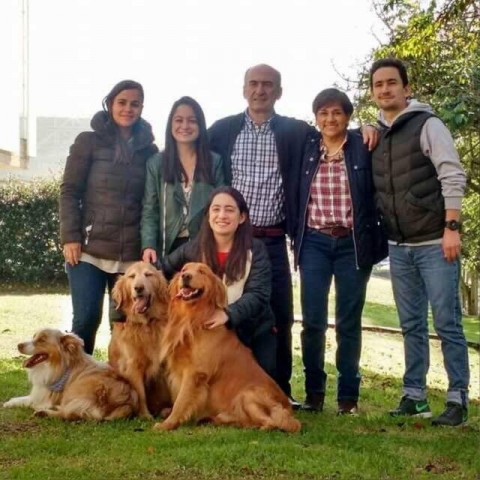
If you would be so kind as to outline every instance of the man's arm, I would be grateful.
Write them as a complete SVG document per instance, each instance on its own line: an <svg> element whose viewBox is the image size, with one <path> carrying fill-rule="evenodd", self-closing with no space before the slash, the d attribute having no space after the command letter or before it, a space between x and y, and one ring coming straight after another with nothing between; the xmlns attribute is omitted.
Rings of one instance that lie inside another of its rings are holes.
<svg viewBox="0 0 480 480"><path fill-rule="evenodd" d="M453 220L459 222L460 218L461 203L464 193L466 182L466 176L459 159L458 153L455 148L452 136L447 128L439 118L431 117L425 124L422 130L420 140L423 153L430 158L436 170L438 178L441 184L442 193L445 203L445 221ZM460 231L445 228L442 243L444 255L447 261L453 261L460 255L461 247Z"/></svg>

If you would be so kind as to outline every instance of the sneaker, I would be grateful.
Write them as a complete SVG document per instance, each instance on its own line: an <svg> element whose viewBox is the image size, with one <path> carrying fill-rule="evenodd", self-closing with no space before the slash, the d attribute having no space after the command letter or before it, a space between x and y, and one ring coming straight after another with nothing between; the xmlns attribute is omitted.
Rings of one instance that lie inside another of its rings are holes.
<svg viewBox="0 0 480 480"><path fill-rule="evenodd" d="M301 405L300 410L304 411L316 413L323 411L324 401L324 394L320 393L307 394L305 402Z"/></svg>
<svg viewBox="0 0 480 480"><path fill-rule="evenodd" d="M339 399L338 404L337 416L348 415L354 416L358 415L358 405L357 401L351 400L340 400Z"/></svg>
<svg viewBox="0 0 480 480"><path fill-rule="evenodd" d="M301 403L294 399L292 396L288 396L288 398L290 405L293 411L294 410L299 410L301 407Z"/></svg>
<svg viewBox="0 0 480 480"><path fill-rule="evenodd" d="M414 400L408 397L403 396L397 409L395 409L390 411L389 414L394 417L399 416L413 416L426 418L430 418L432 414L429 406L427 400Z"/></svg>
<svg viewBox="0 0 480 480"><path fill-rule="evenodd" d="M445 410L439 416L432 420L432 426L457 426L462 424L466 422L468 418L468 412L467 408L457 403L451 402L447 402Z"/></svg>

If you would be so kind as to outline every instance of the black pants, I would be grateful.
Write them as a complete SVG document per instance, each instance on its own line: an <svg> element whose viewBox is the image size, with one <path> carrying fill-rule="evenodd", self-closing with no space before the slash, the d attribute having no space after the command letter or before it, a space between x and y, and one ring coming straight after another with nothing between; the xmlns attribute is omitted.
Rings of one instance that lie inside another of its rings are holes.
<svg viewBox="0 0 480 480"><path fill-rule="evenodd" d="M263 242L267 249L271 263L272 271L272 286L271 305L275 318L275 324L277 341L276 368L275 379L280 387L287 395L291 395L291 389L290 382L292 371L292 341L293 311L293 301L292 282L289 262L288 260L286 240L285 236L278 237L259 237Z"/></svg>

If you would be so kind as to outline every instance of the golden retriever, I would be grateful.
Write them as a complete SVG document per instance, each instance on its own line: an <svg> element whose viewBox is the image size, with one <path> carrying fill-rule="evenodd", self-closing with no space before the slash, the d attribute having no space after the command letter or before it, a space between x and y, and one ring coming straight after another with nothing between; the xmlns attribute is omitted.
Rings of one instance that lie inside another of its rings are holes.
<svg viewBox="0 0 480 480"><path fill-rule="evenodd" d="M158 430L170 430L191 419L211 421L216 424L224 424L242 427L257 427L263 429L279 429L289 432L297 432L302 425L294 418L287 397L275 383L256 362L250 350L241 343L235 334L224 326L208 329L203 328L205 323L216 310L226 307L226 291L221 281L206 264L188 262L170 283L170 300L168 320L162 338L162 357L166 362L167 375L174 404L171 412L164 422L155 424L154 428Z"/></svg>
<svg viewBox="0 0 480 480"><path fill-rule="evenodd" d="M52 329L43 329L36 333L32 340L18 344L18 350L22 353L31 356L24 362L32 387L29 396L12 398L2 406L7 407L31 407L40 415L62 418L66 420L92 419L99 421L130 417L136 413L138 406L138 397L131 385L107 364L98 362L84 352L82 340L74 334Z"/></svg>
<svg viewBox="0 0 480 480"><path fill-rule="evenodd" d="M125 275L119 278L114 287L112 295L117 305L126 315L125 323L115 322L108 351L109 362L120 374L130 381L138 394L139 402L139 415L144 418L152 418L151 412L156 415L164 408L171 405L168 389L160 362L160 341L167 316L167 311L169 298L166 281L162 273L155 269L151 264L143 262L137 262L126 270Z"/></svg>

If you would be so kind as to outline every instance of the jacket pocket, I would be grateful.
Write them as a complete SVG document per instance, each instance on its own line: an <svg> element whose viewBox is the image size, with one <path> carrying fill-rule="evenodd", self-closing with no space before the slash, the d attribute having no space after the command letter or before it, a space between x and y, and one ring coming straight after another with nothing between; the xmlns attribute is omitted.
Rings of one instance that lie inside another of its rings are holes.
<svg viewBox="0 0 480 480"><path fill-rule="evenodd" d="M405 200L410 204L416 207L436 213L443 213L444 209L444 203L443 198L441 194L436 192L427 196L423 198L419 198L412 194L411 191L408 191L405 196Z"/></svg>

